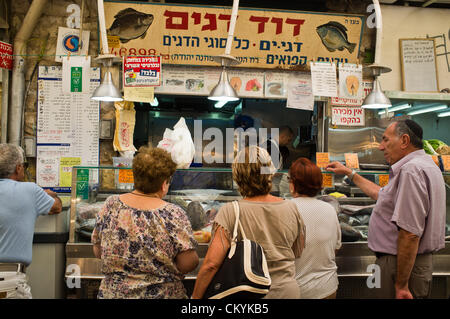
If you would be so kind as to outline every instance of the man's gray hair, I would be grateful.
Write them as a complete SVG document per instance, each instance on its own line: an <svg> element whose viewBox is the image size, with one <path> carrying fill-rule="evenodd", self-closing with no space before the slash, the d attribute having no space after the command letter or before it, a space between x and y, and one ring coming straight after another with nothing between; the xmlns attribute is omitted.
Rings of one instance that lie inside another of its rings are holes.
<svg viewBox="0 0 450 319"><path fill-rule="evenodd" d="M19 146L12 144L8 144L2 143L0 146L0 178L8 178L15 172L16 166L22 164L24 161L23 149Z"/></svg>
<svg viewBox="0 0 450 319"><path fill-rule="evenodd" d="M423 134L423 129L420 127L421 126L412 120L406 119L408 120L402 120L396 121L395 131L397 135L398 136L402 136L403 134L407 134L410 138L410 143L415 147L419 149L423 149L423 140L422 142Z"/></svg>

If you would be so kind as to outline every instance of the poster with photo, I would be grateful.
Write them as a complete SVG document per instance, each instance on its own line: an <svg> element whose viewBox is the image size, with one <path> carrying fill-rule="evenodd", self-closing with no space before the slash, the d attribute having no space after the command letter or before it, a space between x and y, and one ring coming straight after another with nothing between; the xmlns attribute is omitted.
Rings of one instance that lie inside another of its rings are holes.
<svg viewBox="0 0 450 319"><path fill-rule="evenodd" d="M339 63L339 97L343 98L356 99L360 99L363 93L362 78L362 65L353 64L345 63Z"/></svg>
<svg viewBox="0 0 450 319"><path fill-rule="evenodd" d="M265 71L265 92L264 96L272 98L287 98L287 90L288 74L285 72L277 72Z"/></svg>

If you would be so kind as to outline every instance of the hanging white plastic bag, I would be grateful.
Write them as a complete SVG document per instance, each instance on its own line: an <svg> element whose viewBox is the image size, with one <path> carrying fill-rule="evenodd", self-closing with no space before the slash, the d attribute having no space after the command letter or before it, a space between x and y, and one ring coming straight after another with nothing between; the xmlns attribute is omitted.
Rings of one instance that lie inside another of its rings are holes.
<svg viewBox="0 0 450 319"><path fill-rule="evenodd" d="M187 126L183 117L182 116L175 126L173 130L166 128L162 140L158 143L157 147L167 150L171 155L173 161L177 164L177 168L189 168L190 165L194 157L195 149L193 141L189 130Z"/></svg>

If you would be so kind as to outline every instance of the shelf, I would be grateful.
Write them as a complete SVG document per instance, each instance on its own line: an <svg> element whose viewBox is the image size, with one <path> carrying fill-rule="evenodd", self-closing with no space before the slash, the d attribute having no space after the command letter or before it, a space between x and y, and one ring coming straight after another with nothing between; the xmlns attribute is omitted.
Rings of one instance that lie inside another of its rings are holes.
<svg viewBox="0 0 450 319"><path fill-rule="evenodd" d="M437 101L450 102L450 94L448 93L440 93L420 92L416 92L396 91L384 91L385 95L390 99L403 100L426 101Z"/></svg>

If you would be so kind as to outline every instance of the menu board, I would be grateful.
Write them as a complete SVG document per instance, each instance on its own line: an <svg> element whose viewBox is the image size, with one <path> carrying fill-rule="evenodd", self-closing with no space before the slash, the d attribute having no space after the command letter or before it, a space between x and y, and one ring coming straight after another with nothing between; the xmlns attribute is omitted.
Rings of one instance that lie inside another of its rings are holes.
<svg viewBox="0 0 450 319"><path fill-rule="evenodd" d="M36 181L39 186L53 188L57 191L69 191L71 188L61 189L60 180L60 168L61 158L80 158L81 165L90 166L97 166L99 161L99 102L90 99L93 92L100 83L100 68L91 68L89 93L62 93L62 66L40 66L38 75L37 106L37 146Z"/></svg>
<svg viewBox="0 0 450 319"><path fill-rule="evenodd" d="M437 71L435 45L434 39L429 38L427 39L400 39L400 52L402 71L402 83L404 91L435 92L438 91Z"/></svg>

